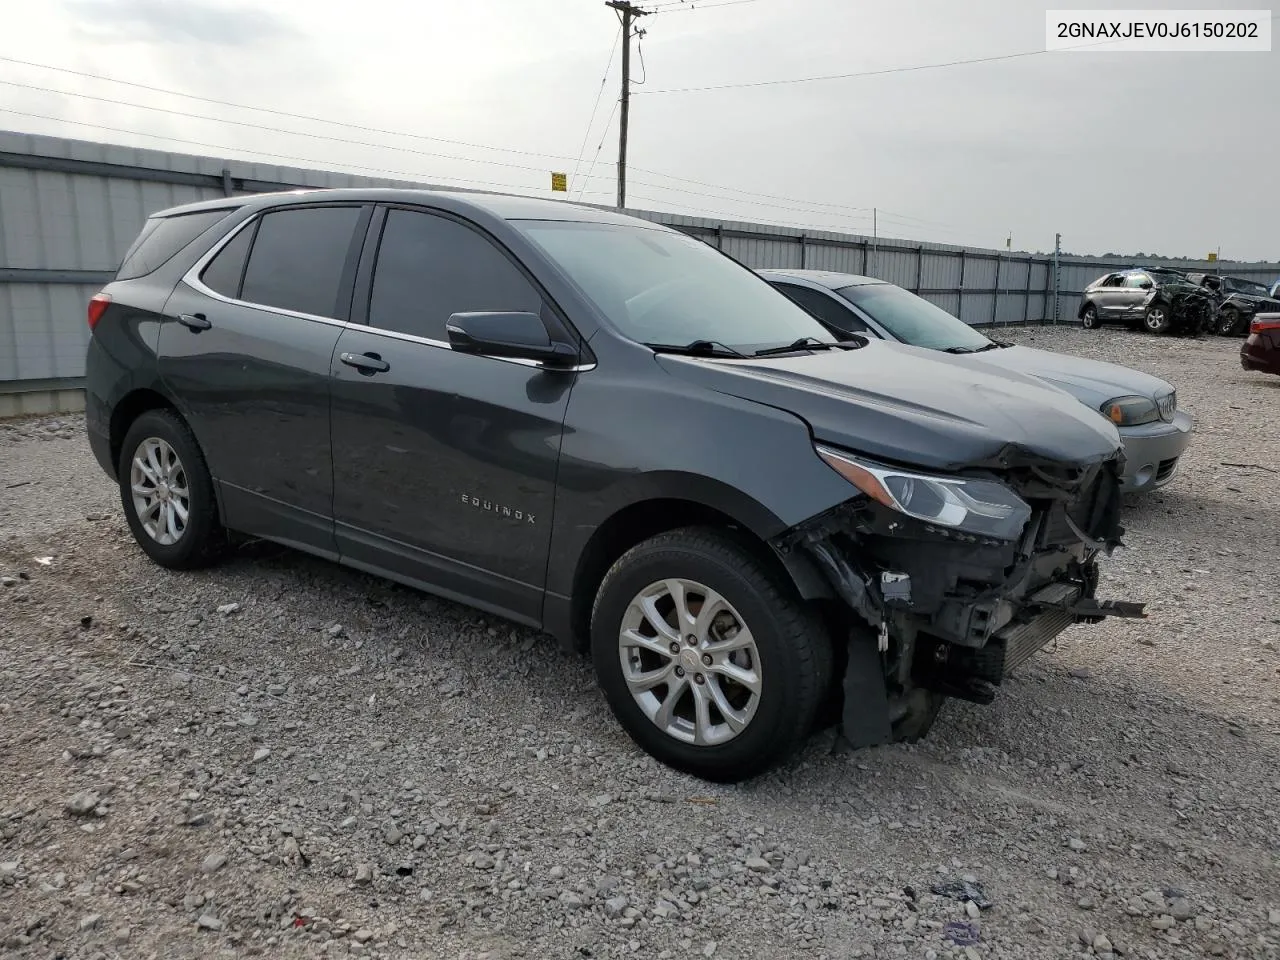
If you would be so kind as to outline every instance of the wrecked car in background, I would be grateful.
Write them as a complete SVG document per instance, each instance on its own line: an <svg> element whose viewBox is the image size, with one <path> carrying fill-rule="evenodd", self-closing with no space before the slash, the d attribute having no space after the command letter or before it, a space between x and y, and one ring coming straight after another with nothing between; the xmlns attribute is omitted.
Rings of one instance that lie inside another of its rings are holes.
<svg viewBox="0 0 1280 960"><path fill-rule="evenodd" d="M1209 330L1213 323L1216 305L1212 295L1179 271L1155 268L1137 268L1107 274L1090 283L1083 292L1077 315L1086 329L1095 329L1107 323L1118 323L1148 332L1198 336Z"/></svg>
<svg viewBox="0 0 1280 960"><path fill-rule="evenodd" d="M860 338L842 341L758 276L706 244L654 223L559 201L370 188L225 198L154 214L114 280L90 301L86 389L88 439L102 467L119 485L122 508L137 544L158 564L179 570L213 562L233 536L266 538L547 630L567 647L590 651L611 710L635 741L663 763L723 782L757 775L793 753L823 715L840 717L845 738L860 746L923 735L948 696L987 703L1006 674L1072 623L1141 614L1140 606L1097 601L1098 561L1119 543L1121 448L1115 426L1055 387L965 358Z"/></svg>
<svg viewBox="0 0 1280 960"><path fill-rule="evenodd" d="M1255 314L1280 312L1280 303L1264 284L1247 279L1213 274L1193 273L1188 275L1191 281L1209 291L1215 300L1216 310L1213 328L1216 333L1222 336L1244 336L1249 332L1250 324Z"/></svg>

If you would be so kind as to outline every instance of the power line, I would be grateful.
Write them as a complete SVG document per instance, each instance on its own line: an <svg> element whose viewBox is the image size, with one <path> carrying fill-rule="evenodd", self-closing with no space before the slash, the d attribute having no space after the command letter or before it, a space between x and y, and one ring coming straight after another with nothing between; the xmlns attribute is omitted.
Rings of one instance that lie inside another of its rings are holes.
<svg viewBox="0 0 1280 960"><path fill-rule="evenodd" d="M343 121L331 120L273 108L260 107L196 95L174 90L56 66L0 56L0 62L7 62L135 88L211 104L264 113L309 122L316 122L338 127L412 139L456 145L533 157L567 160L572 159L564 155L547 154L412 133L405 133ZM228 124L272 132L377 149L382 149L462 162L475 162L521 170L545 172L542 168L493 160L487 160L449 154L415 150L411 148L294 130L289 130L227 118L211 116L94 95L79 93L12 81L0 80L4 84L58 95L91 100L187 118ZM848 211L865 212L869 207L854 207L822 201L812 201L752 191L675 175L656 170L632 165L632 170L675 181L741 195L747 199L777 200L789 205L799 202L843 212ZM647 185L698 196L695 191L678 191L663 184L651 183ZM900 215L904 218L945 227L949 225L917 218ZM587 178L614 180L611 175L602 174L596 177L592 174ZM603 138L592 164L592 171L603 144ZM580 167L581 154L575 164L575 170ZM153 136L148 134L133 133L134 135ZM196 141L187 141L196 145L202 145ZM724 197L711 197L715 199L732 199ZM606 124L606 135L611 118Z"/></svg>
<svg viewBox="0 0 1280 960"><path fill-rule="evenodd" d="M215 105L255 111L302 121L322 123L360 131L420 140L541 158L568 161L574 158L567 156L509 148L387 129L247 104L196 95L180 91L47 64L0 56L0 61L62 73L87 79L115 84Z"/></svg>
<svg viewBox="0 0 1280 960"><path fill-rule="evenodd" d="M720 7L756 2L756 0L715 0L715 2L700 2L700 0L671 0L671 2L659 3L649 7L650 11L656 13L679 10L689 11L714 9Z"/></svg>
<svg viewBox="0 0 1280 960"><path fill-rule="evenodd" d="M639 92L646 95L700 92L798 84L869 77L1018 59L1115 42L1120 41L1104 40L1097 43L1084 44L1052 50L1040 49L1007 54L915 65L839 74L831 74L794 78L731 83L679 88L663 88Z"/></svg>
<svg viewBox="0 0 1280 960"><path fill-rule="evenodd" d="M582 188L579 192L579 200L583 196L583 192L592 178L592 173L612 124L613 119L617 112L620 104L620 100L615 100L614 105L607 119L601 138L593 155L592 160L582 184ZM613 179L607 175L602 175L602 179Z"/></svg>
<svg viewBox="0 0 1280 960"><path fill-rule="evenodd" d="M353 139L326 134L284 129L264 124L200 114L143 104L90 94L62 90L14 81L0 79L0 84L25 89L179 116L189 119L228 124L241 127L356 146L366 147L429 157L498 166L514 169L545 172L543 168L506 161L471 157L421 150L414 148Z"/></svg>
<svg viewBox="0 0 1280 960"><path fill-rule="evenodd" d="M450 181L518 191L529 190L528 186L476 179L441 176L417 172L375 167L331 159L323 160L250 148L243 148L173 136L168 134L155 134L93 122L76 120L0 107L0 113L84 127L219 151L228 154L241 153L278 160L283 160L306 164L320 170L333 166L347 167L365 174L388 174L398 177L412 178L420 182L424 179ZM612 191L590 191L591 195L610 195Z"/></svg>
<svg viewBox="0 0 1280 960"><path fill-rule="evenodd" d="M578 155L575 161L570 183L576 184L577 173L588 142L596 114L603 94L622 33L621 24L619 30L614 39L604 73L602 78Z"/></svg>

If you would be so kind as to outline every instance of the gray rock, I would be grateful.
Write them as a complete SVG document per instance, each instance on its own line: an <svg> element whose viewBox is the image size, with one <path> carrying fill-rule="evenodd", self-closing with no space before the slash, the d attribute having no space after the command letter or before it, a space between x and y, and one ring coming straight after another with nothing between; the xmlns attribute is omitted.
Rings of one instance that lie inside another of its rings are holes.
<svg viewBox="0 0 1280 960"><path fill-rule="evenodd" d="M1081 852L1086 850L1087 846L1083 840L1074 837L1069 839L1068 844L1067 844L1070 849L1077 852Z"/></svg>
<svg viewBox="0 0 1280 960"><path fill-rule="evenodd" d="M76 816L88 816L98 804L101 798L95 790L85 790L77 793L68 800L65 806L67 812Z"/></svg>
<svg viewBox="0 0 1280 960"><path fill-rule="evenodd" d="M1280 909L1275 909L1273 908L1268 910L1268 925L1280 926Z"/></svg>
<svg viewBox="0 0 1280 960"><path fill-rule="evenodd" d="M262 747L255 750L253 757L253 763L260 763L270 757L272 752L269 748Z"/></svg>
<svg viewBox="0 0 1280 960"><path fill-rule="evenodd" d="M374 939L375 935L372 931L366 928L362 928L357 930L351 935L354 941L361 944L365 944Z"/></svg>
<svg viewBox="0 0 1280 960"><path fill-rule="evenodd" d="M394 824L384 829L383 834L384 843L393 846L399 845L405 834Z"/></svg>
<svg viewBox="0 0 1280 960"><path fill-rule="evenodd" d="M703 957L711 958L716 952L718 945L716 941L709 941L704 946L702 952Z"/></svg>
<svg viewBox="0 0 1280 960"><path fill-rule="evenodd" d="M768 861L759 857L748 858L745 864L746 868L752 872L761 873L767 873L771 871L772 867Z"/></svg>
<svg viewBox="0 0 1280 960"><path fill-rule="evenodd" d="M82 917L78 924L81 931L89 931L97 928L100 924L102 918L100 914L92 914Z"/></svg>
<svg viewBox="0 0 1280 960"><path fill-rule="evenodd" d="M112 936L113 941L118 945L123 945L128 943L131 938L131 928L126 925L122 925L114 930Z"/></svg>
<svg viewBox="0 0 1280 960"><path fill-rule="evenodd" d="M216 608L216 612L224 616L228 616L236 612L240 609L240 604L234 602L220 605Z"/></svg>
<svg viewBox="0 0 1280 960"><path fill-rule="evenodd" d="M373 866L368 863L361 863L357 865L354 880L356 884L361 886L368 885L372 882L373 874Z"/></svg>
<svg viewBox="0 0 1280 960"><path fill-rule="evenodd" d="M616 918L622 916L629 904L628 898L624 896L619 896L608 899L605 903L605 911L608 916L612 918Z"/></svg>
<svg viewBox="0 0 1280 960"><path fill-rule="evenodd" d="M202 862L199 869L205 874L213 874L225 866L228 861L228 857L224 852L210 853Z"/></svg>
<svg viewBox="0 0 1280 960"><path fill-rule="evenodd" d="M1184 921L1189 920L1195 917L1198 911L1194 904L1184 898L1177 898L1170 903L1168 912L1176 921Z"/></svg>
<svg viewBox="0 0 1280 960"><path fill-rule="evenodd" d="M560 903L568 909L582 909L585 905L585 901L580 895L572 891L565 891L558 898Z"/></svg>
<svg viewBox="0 0 1280 960"><path fill-rule="evenodd" d="M484 853L476 853L472 860L472 864L476 869L485 870L491 870L495 865L494 858Z"/></svg>
<svg viewBox="0 0 1280 960"><path fill-rule="evenodd" d="M1162 914L1151 919L1151 927L1157 930L1168 930L1173 928L1176 924L1175 918L1167 914Z"/></svg>
<svg viewBox="0 0 1280 960"><path fill-rule="evenodd" d="M224 926L223 921L209 914L203 914L198 918L197 923L198 928L213 932L220 931Z"/></svg>
<svg viewBox="0 0 1280 960"><path fill-rule="evenodd" d="M981 915L981 910L974 901L971 900L966 902L965 909L967 916L972 919L978 919Z"/></svg>

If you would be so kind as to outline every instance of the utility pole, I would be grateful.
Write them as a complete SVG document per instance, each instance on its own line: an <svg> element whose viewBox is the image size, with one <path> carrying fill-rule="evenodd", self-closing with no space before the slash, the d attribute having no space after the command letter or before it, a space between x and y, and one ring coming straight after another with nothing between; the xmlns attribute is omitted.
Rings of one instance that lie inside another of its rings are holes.
<svg viewBox="0 0 1280 960"><path fill-rule="evenodd" d="M617 208L624 208L626 203L626 165L628 134L630 88L630 47L633 19L648 14L627 0L606 0L605 5L620 13L622 24L622 49L619 150L617 165Z"/></svg>
<svg viewBox="0 0 1280 960"><path fill-rule="evenodd" d="M873 261L874 265L873 270L878 270L878 223L877 208L873 207L873 242L872 246L873 254ZM876 272L869 272L871 276L876 277Z"/></svg>
<svg viewBox="0 0 1280 960"><path fill-rule="evenodd" d="M1053 283L1054 289L1053 322L1056 325L1059 319L1060 279L1060 253L1061 233L1055 233L1055 245L1053 265L1054 273Z"/></svg>

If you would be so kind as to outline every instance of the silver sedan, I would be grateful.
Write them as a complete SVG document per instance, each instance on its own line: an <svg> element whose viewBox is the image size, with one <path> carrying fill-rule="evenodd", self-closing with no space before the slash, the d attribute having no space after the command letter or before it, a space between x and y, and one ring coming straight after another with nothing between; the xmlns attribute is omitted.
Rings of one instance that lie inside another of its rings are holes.
<svg viewBox="0 0 1280 960"><path fill-rule="evenodd" d="M1194 421L1190 415L1177 409L1176 388L1159 378L1119 365L995 341L930 302L894 284L863 276L825 271L766 269L758 273L834 331L855 332L955 354L971 355L978 361L1050 382L1114 422L1124 442L1126 464L1122 488L1126 493L1155 490L1173 480L1180 458L1189 445Z"/></svg>

